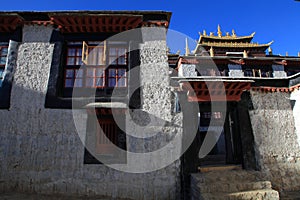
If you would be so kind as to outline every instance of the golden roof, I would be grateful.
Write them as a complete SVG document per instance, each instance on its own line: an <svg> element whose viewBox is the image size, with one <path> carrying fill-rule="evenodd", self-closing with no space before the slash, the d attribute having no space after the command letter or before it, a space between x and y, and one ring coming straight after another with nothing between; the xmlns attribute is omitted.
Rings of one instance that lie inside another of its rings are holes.
<svg viewBox="0 0 300 200"><path fill-rule="evenodd" d="M206 34L206 30L203 31L203 34L199 32L200 38L199 42L200 40L201 42L201 38L219 39L223 39L227 40L238 39L238 40L245 39L249 39L254 37L255 33L254 31L251 35L247 36L237 36L234 29L233 28L231 36L227 31L225 35L224 36L221 30L220 24L219 26L218 24L217 31L217 35L213 35L215 34L212 32L210 32L210 35L208 35Z"/></svg>
<svg viewBox="0 0 300 200"><path fill-rule="evenodd" d="M214 34L206 35L206 34L205 35L199 32L200 38L201 41L201 38L205 38L218 39L233 40L239 39L237 40L246 39L253 38L256 33L254 31L251 35L247 36L237 36L233 34L234 35L229 35L228 33L225 35L212 35ZM205 31L204 31L205 34L206 33Z"/></svg>
<svg viewBox="0 0 300 200"><path fill-rule="evenodd" d="M242 47L240 48L245 47L243 48L250 47L268 47L274 42L272 41L266 44L250 43L246 43L230 42L204 42L199 45L203 46L220 47Z"/></svg>

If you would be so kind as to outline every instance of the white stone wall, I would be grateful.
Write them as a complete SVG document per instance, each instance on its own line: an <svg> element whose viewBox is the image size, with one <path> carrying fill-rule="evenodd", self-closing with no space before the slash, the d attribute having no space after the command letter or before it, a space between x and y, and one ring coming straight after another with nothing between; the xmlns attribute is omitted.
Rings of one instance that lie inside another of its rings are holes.
<svg viewBox="0 0 300 200"><path fill-rule="evenodd" d="M196 65L192 64L181 64L179 67L178 76L181 77L195 77L197 76Z"/></svg>
<svg viewBox="0 0 300 200"><path fill-rule="evenodd" d="M180 165L179 160L164 168L153 172L136 174L117 171L100 164L87 165L83 164L84 146L78 135L73 119L72 111L61 109L45 109L44 106L54 46L49 41L52 31L47 27L25 26L23 33L24 42L20 44L11 95L11 106L9 110L0 110L1 129L0 134L0 192L12 191L41 193L46 194L81 195L106 197L110 199L124 198L129 199L176 199L180 188L179 173ZM157 114L165 120L173 120L171 94L170 88L165 88L168 84L168 69L165 61L166 55L150 50L149 53L141 53L145 56L143 63L145 67L153 67L153 70L160 70L159 82L146 84L146 88L153 88L152 92L163 89L162 93L153 93L153 99L150 91L144 90L144 110L153 114ZM77 118L83 122L79 128L85 133L87 115L85 110L77 110ZM163 65L157 66L153 63L148 65L153 59L149 58L150 54L154 57L163 56ZM176 131L167 128L164 135L166 139ZM143 80L147 79L149 74L144 67L145 76L141 75Z"/></svg>
<svg viewBox="0 0 300 200"><path fill-rule="evenodd" d="M293 111L295 125L297 137L298 144L300 147L300 90L294 90L291 94L291 100L292 100L294 104Z"/></svg>
<svg viewBox="0 0 300 200"><path fill-rule="evenodd" d="M282 190L300 190L300 177L298 176L300 172L300 149L297 140L297 136L295 128L295 121L291 103L290 100L290 94L281 92L267 93L251 91L251 98L254 106L254 110L250 111L250 115L254 137L255 143L255 148L258 164L261 169L272 182L275 189Z"/></svg>
<svg viewBox="0 0 300 200"><path fill-rule="evenodd" d="M229 73L228 71L229 77L244 77L244 71L243 73L241 65L232 64L228 64Z"/></svg>
<svg viewBox="0 0 300 200"><path fill-rule="evenodd" d="M287 75L285 71L284 70L284 66L282 65L272 65L273 73L273 77L287 77Z"/></svg>

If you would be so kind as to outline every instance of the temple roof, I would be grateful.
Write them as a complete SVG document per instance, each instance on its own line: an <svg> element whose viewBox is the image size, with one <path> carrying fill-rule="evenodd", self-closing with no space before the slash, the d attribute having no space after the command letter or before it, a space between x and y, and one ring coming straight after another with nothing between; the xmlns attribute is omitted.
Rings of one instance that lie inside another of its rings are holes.
<svg viewBox="0 0 300 200"><path fill-rule="evenodd" d="M218 30L216 35L212 32L208 36L205 31L201 34L195 49L193 52L195 54L201 55L205 52L209 51L210 56L218 56L225 55L229 52L244 52L244 57L253 56L265 56L265 52L267 48L269 48L273 41L266 44L262 44L256 43L251 42L255 34L255 32L250 35L246 36L237 36L233 29L231 36L227 31L225 35L222 33L220 25L218 25ZM218 49L216 53L215 49Z"/></svg>
<svg viewBox="0 0 300 200"><path fill-rule="evenodd" d="M255 34L255 32L254 31L251 35L245 36L237 36L234 29L233 28L231 36L228 31L224 34L222 33L220 25L218 25L218 28L217 35L214 35L213 31L212 33L211 31L209 35L207 35L205 30L204 29L203 33L199 33L200 37L198 43L207 42L209 41L214 42L212 41L219 42L251 42Z"/></svg>
<svg viewBox="0 0 300 200"><path fill-rule="evenodd" d="M201 46L219 47L231 47L229 48L236 47L242 48L255 47L268 47L274 42L272 41L266 44L252 43L233 42L235 43L231 42L205 42L201 43Z"/></svg>

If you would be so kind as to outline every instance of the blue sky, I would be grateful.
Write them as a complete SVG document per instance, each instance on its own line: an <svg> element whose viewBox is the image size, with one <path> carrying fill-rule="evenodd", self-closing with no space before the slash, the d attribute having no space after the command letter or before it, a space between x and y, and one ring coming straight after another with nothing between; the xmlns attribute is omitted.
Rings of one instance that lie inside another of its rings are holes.
<svg viewBox="0 0 300 200"><path fill-rule="evenodd" d="M253 42L267 43L273 40L272 48L274 53L284 55L288 51L289 55L296 55L300 50L300 3L293 0L254 0L250 1L236 0L217 0L213 1L205 0L187 0L183 1L175 0L38 0L21 0L5 1L1 2L1 10L33 10L37 11L52 10L160 10L171 11L173 14L171 20L170 29L186 35L193 39L189 42L193 50L191 41L199 38L198 32L204 29L208 32L217 32L217 25L220 24L223 31L231 32L232 28L236 30L237 35L247 35L256 32ZM183 46L184 40L175 42Z"/></svg>

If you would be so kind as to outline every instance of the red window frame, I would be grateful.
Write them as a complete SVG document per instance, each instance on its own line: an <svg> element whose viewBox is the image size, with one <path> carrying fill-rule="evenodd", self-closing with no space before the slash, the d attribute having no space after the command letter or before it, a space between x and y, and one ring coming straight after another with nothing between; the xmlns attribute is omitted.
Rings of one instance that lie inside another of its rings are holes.
<svg viewBox="0 0 300 200"><path fill-rule="evenodd" d="M127 87L127 69L125 68L109 68L108 71L108 82L107 87L111 87L109 88L116 87ZM120 85L119 79L120 81L120 79L124 79L124 85ZM114 80L115 81L115 85L110 85L110 80ZM119 73L120 70L121 72L121 70L125 72L123 75ZM114 75L111 75L110 71L114 71Z"/></svg>
<svg viewBox="0 0 300 200"><path fill-rule="evenodd" d="M88 67L86 70L85 82L85 86L87 87L96 88L104 88L106 86L106 82L105 69L104 67ZM102 85L97 85L97 81L100 79L102 79ZM92 85L88 85L88 80L93 80L93 81ZM88 72L90 70L92 70L92 75L90 76ZM97 71L98 70L102 71L102 73L98 74Z"/></svg>
<svg viewBox="0 0 300 200"><path fill-rule="evenodd" d="M1 70L0 75L0 80L3 79L3 73L5 69L6 62L8 53L8 46L4 45L3 45L1 46L0 47L0 72ZM5 49L7 51L2 51Z"/></svg>
<svg viewBox="0 0 300 200"><path fill-rule="evenodd" d="M66 62L66 66L82 65L82 46L71 46L71 45L67 47L67 53ZM74 50L74 55L69 51ZM73 62L69 61L69 60L73 59L74 59Z"/></svg>
<svg viewBox="0 0 300 200"><path fill-rule="evenodd" d="M64 83L64 87L67 88L79 87L83 87L84 75L84 71L82 69L74 68L66 68L65 70ZM72 75L68 76L67 71L72 71ZM76 83L80 83L81 80L81 86L79 86L75 85L75 81ZM67 85L67 82L68 80L71 81L71 85ZM82 75L78 74L79 70L83 71L82 72Z"/></svg>
<svg viewBox="0 0 300 200"><path fill-rule="evenodd" d="M122 47L118 46L117 47L113 46L114 47L109 47L108 58L109 56L109 65L120 65L124 66L127 65L127 49L126 47ZM111 49L115 49L115 53L116 53L115 55L111 54ZM125 62L126 63L120 63L121 58L123 58ZM122 54L122 52L121 49L124 50ZM111 59L111 58L113 58L112 62Z"/></svg>

